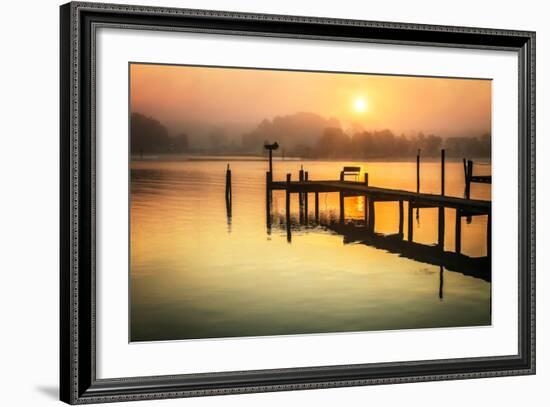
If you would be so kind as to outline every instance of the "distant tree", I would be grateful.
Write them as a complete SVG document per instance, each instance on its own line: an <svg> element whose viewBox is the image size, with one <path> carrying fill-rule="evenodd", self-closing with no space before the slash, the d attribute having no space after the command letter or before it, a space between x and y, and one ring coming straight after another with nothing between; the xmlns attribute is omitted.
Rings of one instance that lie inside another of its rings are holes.
<svg viewBox="0 0 550 407"><path fill-rule="evenodd" d="M167 130L159 121L139 113L132 113L130 123L130 145L132 154L157 153L165 152L170 149L171 141L167 131Z"/></svg>
<svg viewBox="0 0 550 407"><path fill-rule="evenodd" d="M172 148L173 152L177 153L181 153L185 152L189 150L189 146L188 137L186 133L181 133L171 138L173 139L172 140Z"/></svg>
<svg viewBox="0 0 550 407"><path fill-rule="evenodd" d="M372 157L376 152L376 148L372 133L368 131L362 131L354 134L351 140L351 148L355 155L359 158L363 158Z"/></svg>
<svg viewBox="0 0 550 407"><path fill-rule="evenodd" d="M429 135L425 140L425 142L422 148L426 155L431 156L435 156L440 152L442 145L442 138L437 136L431 135Z"/></svg>
<svg viewBox="0 0 550 407"><path fill-rule="evenodd" d="M290 151L290 155L292 156L304 158L309 158L313 157L313 148L309 146L302 144L300 144Z"/></svg>
<svg viewBox="0 0 550 407"><path fill-rule="evenodd" d="M351 141L348 135L344 133L342 129L338 127L329 127L324 130L322 135L317 144L316 151L317 156L330 158L345 157L350 153Z"/></svg>
<svg viewBox="0 0 550 407"><path fill-rule="evenodd" d="M491 137L489 133L485 133L477 137L450 137L445 140L445 147L449 155L455 157L491 157Z"/></svg>

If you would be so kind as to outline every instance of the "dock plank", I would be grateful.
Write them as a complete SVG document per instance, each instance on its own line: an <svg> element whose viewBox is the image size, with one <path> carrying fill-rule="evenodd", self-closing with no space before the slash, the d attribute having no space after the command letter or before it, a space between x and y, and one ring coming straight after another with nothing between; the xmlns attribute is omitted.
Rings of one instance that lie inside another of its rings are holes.
<svg viewBox="0 0 550 407"><path fill-rule="evenodd" d="M419 204L431 204L458 209L469 209L484 213L489 213L491 209L491 201L484 200L470 199L442 195L422 193L418 193L410 191L369 186L362 182L350 181L318 180L315 181L272 182L270 186L271 190L287 190L291 193L308 192L341 192L347 195L365 195L386 200L404 200Z"/></svg>

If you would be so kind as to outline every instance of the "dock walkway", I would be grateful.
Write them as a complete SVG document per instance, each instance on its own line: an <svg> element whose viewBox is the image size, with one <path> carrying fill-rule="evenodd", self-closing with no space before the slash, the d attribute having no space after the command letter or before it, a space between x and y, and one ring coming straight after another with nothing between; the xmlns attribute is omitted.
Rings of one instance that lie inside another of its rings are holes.
<svg viewBox="0 0 550 407"><path fill-rule="evenodd" d="M391 189L369 186L362 182L352 181L318 180L320 181L307 180L309 181L292 181L288 182L280 181L274 181L270 183L270 190L284 190L290 193L320 193L335 192L342 193L346 196L366 196L378 201L405 201L437 207L441 206L451 208L458 209L479 214L488 214L491 210L491 201L455 197L435 194L419 193L403 190Z"/></svg>
<svg viewBox="0 0 550 407"><path fill-rule="evenodd" d="M344 198L352 196L363 196L366 201L364 215L366 230L372 233L375 231L375 202L397 202L399 206L399 228L397 232L397 236L404 236L404 203L407 202L407 241L413 244L413 208L438 208L438 237L436 246L440 251L444 251L445 227L445 208L454 209L456 214L454 227L455 231L455 254L461 254L462 232L462 224L461 220L464 216L469 219L473 216L488 215L487 228L487 254L491 256L491 201L468 198L469 194L464 198L444 195L444 168L442 164L442 177L441 194L420 193L417 186L417 192L389 188L373 187L368 184L368 174L365 173L364 181L349 181L345 180L342 172L339 180L310 180L307 171L300 170L298 181L291 181L291 174L287 174L286 181L273 181L271 172L266 172L267 212L267 217L270 218L270 212L271 192L275 190L285 191L286 197L287 224L290 220L290 196L294 193L299 194L300 210L300 217L307 217L308 209L309 193L314 193L315 221L319 220L319 193L339 193L340 223L345 224L345 211ZM290 224L288 228L290 237Z"/></svg>

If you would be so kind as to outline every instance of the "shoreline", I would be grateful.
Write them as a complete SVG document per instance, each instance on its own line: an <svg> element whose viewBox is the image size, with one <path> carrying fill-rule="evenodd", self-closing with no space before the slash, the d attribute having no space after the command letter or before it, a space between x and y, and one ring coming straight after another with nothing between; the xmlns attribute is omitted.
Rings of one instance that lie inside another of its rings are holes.
<svg viewBox="0 0 550 407"><path fill-rule="evenodd" d="M208 161L241 162L255 162L268 161L268 158L260 155L187 155L157 154L159 155L130 156L130 162L152 162L197 161L195 162ZM416 157L360 158L313 158L291 157L273 157L273 162L294 162L298 161L305 162L356 162L360 163L379 162L416 162ZM492 164L491 157L464 157L468 159L481 164ZM429 162L440 163L440 157L421 157L421 162ZM446 157L446 162L462 162L462 157Z"/></svg>

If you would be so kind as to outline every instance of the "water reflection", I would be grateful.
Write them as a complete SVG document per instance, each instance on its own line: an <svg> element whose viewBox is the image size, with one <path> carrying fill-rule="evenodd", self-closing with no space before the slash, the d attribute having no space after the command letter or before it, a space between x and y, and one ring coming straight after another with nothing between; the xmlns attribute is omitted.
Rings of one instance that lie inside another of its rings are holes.
<svg viewBox="0 0 550 407"><path fill-rule="evenodd" d="M420 262L438 266L445 269L482 279L491 282L491 260L489 256L473 257L459 253L443 250L441 246L437 244L432 245L413 242L404 239L402 227L398 233L390 234L377 233L369 229L362 220L342 223L341 218L335 216L334 211L327 214L322 214L318 223L312 223L304 222L302 217L294 215L288 216L279 213L276 215L279 219L275 226L286 230L288 242L292 242L292 234L302 234L329 231L341 237L344 244L362 244L392 253Z"/></svg>
<svg viewBox="0 0 550 407"><path fill-rule="evenodd" d="M414 222L414 243L428 247L425 254L415 246L407 254L394 238L403 228L399 222L400 205L395 202L376 202L374 231L365 230L365 207L369 205L362 196L345 197L345 220L340 223L339 194L309 194L307 205L294 193L288 202L291 216L286 217L285 193L275 190L267 200L265 186L265 162L231 160L232 180L231 200L224 199L226 161L132 162L131 181L130 279L131 287L131 341L138 341L272 335L485 325L490 324L490 264L485 264L485 274L476 275L474 267L426 261L430 251L437 242L438 208L419 209L420 223ZM373 163L368 166L371 184L413 190L416 182L407 176L415 163ZM462 218L462 256L480 260L486 257L486 217L474 216L470 225ZM464 189L461 163L447 163L447 194L462 197ZM310 179L333 178L343 163L311 162L306 164ZM276 176L281 180L287 172L298 173L301 164L295 162L280 162L275 165ZM425 192L437 192L437 167L434 163L434 177L426 176L431 166L429 162L423 170ZM471 196L490 200L490 187L472 184ZM454 252L455 235L450 227L445 230L443 251ZM444 210L446 224L455 225L454 210ZM405 204L405 225L408 212Z"/></svg>

